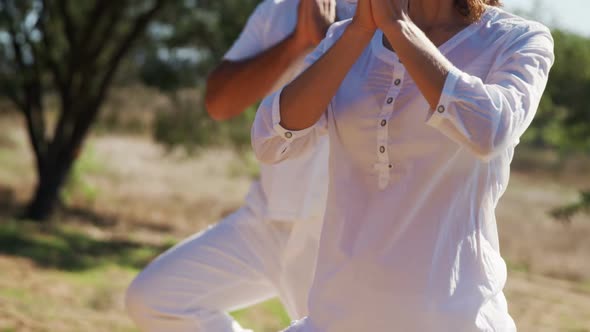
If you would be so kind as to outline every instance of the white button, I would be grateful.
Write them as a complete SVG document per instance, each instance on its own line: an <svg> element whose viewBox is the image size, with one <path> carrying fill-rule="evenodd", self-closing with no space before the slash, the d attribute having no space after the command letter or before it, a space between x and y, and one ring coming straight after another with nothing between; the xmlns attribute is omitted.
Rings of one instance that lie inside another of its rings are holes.
<svg viewBox="0 0 590 332"><path fill-rule="evenodd" d="M391 104L393 102L393 98L391 97L390 96L387 100L387 104Z"/></svg>
<svg viewBox="0 0 590 332"><path fill-rule="evenodd" d="M285 137L288 139L292 138L293 134L290 132L285 132Z"/></svg>
<svg viewBox="0 0 590 332"><path fill-rule="evenodd" d="M383 119L380 124L381 124L382 127L384 127L387 123L388 122L384 119Z"/></svg>
<svg viewBox="0 0 590 332"><path fill-rule="evenodd" d="M445 111L445 107L443 105L439 105L437 109L437 110L439 113L443 113Z"/></svg>
<svg viewBox="0 0 590 332"><path fill-rule="evenodd" d="M394 82L395 85L398 86L401 84L401 80L400 79L396 79Z"/></svg>
<svg viewBox="0 0 590 332"><path fill-rule="evenodd" d="M379 150L381 153L385 153L385 147L384 146L380 146Z"/></svg>

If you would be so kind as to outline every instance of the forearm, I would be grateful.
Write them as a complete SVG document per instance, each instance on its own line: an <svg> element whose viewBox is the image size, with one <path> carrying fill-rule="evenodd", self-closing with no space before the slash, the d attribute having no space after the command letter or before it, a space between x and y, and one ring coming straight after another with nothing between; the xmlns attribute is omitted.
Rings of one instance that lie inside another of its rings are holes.
<svg viewBox="0 0 590 332"><path fill-rule="evenodd" d="M264 99L260 105L256 114L251 133L252 146L256 156L262 163L276 163L287 159L294 158L307 154L316 147L321 141L320 137L327 134L327 125L325 116L312 127L304 131L290 131L278 125L279 117L277 115L279 111L279 90Z"/></svg>
<svg viewBox="0 0 590 332"><path fill-rule="evenodd" d="M397 54L424 97L428 102L432 109L436 108L438 102L442 93L446 78L453 65L438 49L420 29L412 21L397 21L383 29L384 34L393 46Z"/></svg>
<svg viewBox="0 0 590 332"><path fill-rule="evenodd" d="M313 126L323 114L349 70L366 47L372 37L373 33L361 29L357 29L351 24L347 28L339 40L316 62L312 65L297 78L283 89L280 100L280 106L281 126L290 130L301 130Z"/></svg>
<svg viewBox="0 0 590 332"><path fill-rule="evenodd" d="M507 148L515 145L532 120L542 95L553 59L551 34L547 31L540 31L534 34L530 33L504 50L496 50L503 60L492 67L485 79L471 75L455 67L413 23L402 22L399 26L392 26L384 31L414 81L433 110L427 121L430 126L434 127L475 154L479 158L485 161L490 160Z"/></svg>
<svg viewBox="0 0 590 332"><path fill-rule="evenodd" d="M303 56L309 47L303 44L292 35L288 37L276 45L252 58L237 62L225 61L210 74L207 84L206 101L207 110L213 119L224 120L239 115L249 106L260 100L269 93L277 81L283 74L299 57Z"/></svg>

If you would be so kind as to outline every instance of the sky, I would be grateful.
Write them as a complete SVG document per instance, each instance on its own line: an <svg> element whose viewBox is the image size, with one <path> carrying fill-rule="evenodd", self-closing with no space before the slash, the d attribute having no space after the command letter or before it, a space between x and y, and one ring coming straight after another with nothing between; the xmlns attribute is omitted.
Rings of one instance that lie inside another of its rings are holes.
<svg viewBox="0 0 590 332"><path fill-rule="evenodd" d="M533 12L536 16L541 15L537 19L551 27L558 27L590 37L590 0L503 0L505 7L511 11L516 9L521 10L527 13Z"/></svg>

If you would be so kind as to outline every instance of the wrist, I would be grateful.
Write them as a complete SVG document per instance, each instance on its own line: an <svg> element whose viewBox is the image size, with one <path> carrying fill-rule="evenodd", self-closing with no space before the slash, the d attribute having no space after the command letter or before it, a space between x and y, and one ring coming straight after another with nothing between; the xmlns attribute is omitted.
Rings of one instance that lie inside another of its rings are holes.
<svg viewBox="0 0 590 332"><path fill-rule="evenodd" d="M296 29L294 32L290 34L287 38L290 51L294 54L299 55L307 53L309 50L315 48L312 42L305 38L303 38L301 33L298 33Z"/></svg>
<svg viewBox="0 0 590 332"><path fill-rule="evenodd" d="M410 28L411 22L404 20L391 20L391 21L381 27L380 27L383 32L390 42L394 42L407 35L407 32Z"/></svg>
<svg viewBox="0 0 590 332"><path fill-rule="evenodd" d="M355 23L354 18L353 20L346 29L346 34L349 38L353 38L359 40L359 42L368 42L373 36L377 28L366 27L358 23Z"/></svg>
<svg viewBox="0 0 590 332"><path fill-rule="evenodd" d="M310 43L310 42L301 37L301 34L298 34L296 29L286 38L290 54L299 55L306 53L309 49L313 47Z"/></svg>

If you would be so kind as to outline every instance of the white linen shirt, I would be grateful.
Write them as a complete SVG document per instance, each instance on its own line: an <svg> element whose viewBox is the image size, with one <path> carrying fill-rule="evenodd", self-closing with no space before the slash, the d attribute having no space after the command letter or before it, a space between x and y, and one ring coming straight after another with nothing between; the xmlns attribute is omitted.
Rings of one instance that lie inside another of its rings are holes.
<svg viewBox="0 0 590 332"><path fill-rule="evenodd" d="M329 176L329 194L314 283L310 293L310 315L293 330L318 332L401 331L407 332L516 331L502 291L506 280L506 266L500 255L494 210L507 185L514 148L535 114L553 62L553 42L549 29L537 23L528 21L491 6L482 17L438 48L454 65L447 78L436 110L432 110L395 54L383 46L383 33L378 31L343 81L325 113L315 126L299 131L288 131L280 126L280 91L266 98L258 111L252 133L254 150L260 160L271 163L294 157L307 151L326 133L330 141ZM334 24L326 38L306 61L308 65L314 62L338 39L349 24L349 20Z"/></svg>
<svg viewBox="0 0 590 332"><path fill-rule="evenodd" d="M321 139L317 146L296 158L274 165L261 165L260 180L253 183L247 196L246 203L258 215L270 220L290 222L303 219L322 218L325 208L327 187L328 139ZM265 0L257 6L237 40L225 55L225 59L231 61L240 61L254 56L270 48L283 40L293 32L296 26L299 0ZM303 68L304 56L290 66L275 85L275 90L294 78ZM337 13L339 18L350 18L354 13L355 3L350 0L337 0ZM319 225L313 225L316 229L310 232L319 233Z"/></svg>

